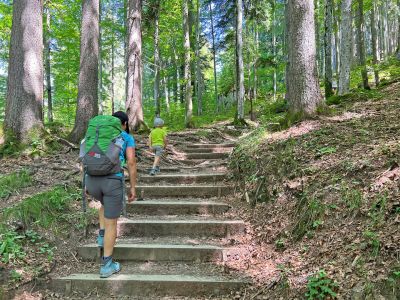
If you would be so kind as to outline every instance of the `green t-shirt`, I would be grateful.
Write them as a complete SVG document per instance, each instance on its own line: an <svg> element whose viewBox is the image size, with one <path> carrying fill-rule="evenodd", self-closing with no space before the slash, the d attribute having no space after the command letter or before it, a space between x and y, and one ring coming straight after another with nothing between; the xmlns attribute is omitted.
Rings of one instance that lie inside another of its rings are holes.
<svg viewBox="0 0 400 300"><path fill-rule="evenodd" d="M151 146L164 146L164 138L166 135L167 134L165 129L157 127L158 128L153 129L150 134L151 142L152 140Z"/></svg>

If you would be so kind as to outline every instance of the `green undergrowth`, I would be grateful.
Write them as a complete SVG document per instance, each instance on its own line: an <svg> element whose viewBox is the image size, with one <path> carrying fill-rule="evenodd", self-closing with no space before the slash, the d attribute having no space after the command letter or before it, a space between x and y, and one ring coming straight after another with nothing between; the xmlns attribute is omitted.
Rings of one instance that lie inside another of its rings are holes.
<svg viewBox="0 0 400 300"><path fill-rule="evenodd" d="M355 93L341 98L337 105L341 105L342 112L371 98L368 108L376 112L359 118L353 118L339 122L320 121L321 126L297 137L288 137L284 135L279 139L271 140L270 128L264 126L256 129L251 134L240 140L231 157L229 165L237 185L242 192L243 206L250 210L249 218L255 225L257 236L273 244L279 252L296 246L307 258L327 247L332 241L341 258L335 258L335 267L340 269L353 265L352 276L358 276L360 282L367 282L369 273L374 274L375 270L368 262L379 262L390 266L395 260L389 249L393 243L393 227L400 213L398 202L400 192L392 180L382 180L382 186L379 179L386 172L397 169L400 164L400 146L397 141L400 128L397 120L400 112L400 103L392 95L396 95L396 91L387 94L384 89L360 93ZM309 299L318 299L325 288L318 284L326 281L320 273L319 280L316 276L310 289ZM317 268L323 269L331 263L322 256ZM352 240L340 246L343 236L352 236ZM283 228L273 228L274 224L285 224ZM346 286L346 282L338 280L340 285Z"/></svg>
<svg viewBox="0 0 400 300"><path fill-rule="evenodd" d="M10 132L5 132L5 140L4 144L0 146L0 157L15 157L24 156L37 157L55 153L61 149L61 146L55 136L59 137L63 131L62 129L62 124L58 123L52 123L47 125L49 127L41 128L36 128L31 130L28 135L29 136L29 140L21 142Z"/></svg>
<svg viewBox="0 0 400 300"><path fill-rule="evenodd" d="M57 186L49 190L26 198L13 206L3 209L0 214L0 262L4 264L9 272L6 278L6 286L14 286L36 277L50 268L50 264L57 254L57 244L63 239L68 238L69 234L74 231L83 231L88 225L92 223L96 214L95 210L91 209L86 213L81 212L79 199L82 192L77 187L71 186Z"/></svg>
<svg viewBox="0 0 400 300"><path fill-rule="evenodd" d="M8 197L12 194L19 191L21 189L27 187L31 185L33 180L28 170L22 170L20 171L16 171L10 174L6 175L0 175L0 200Z"/></svg>
<svg viewBox="0 0 400 300"><path fill-rule="evenodd" d="M33 224L42 228L46 228L62 220L69 220L69 216L73 213L72 204L76 204L76 200L80 198L80 190L76 188L72 187L57 186L51 190L34 195L27 198L13 206L5 208L2 212L2 218L3 222L19 222L23 224L23 228L29 228ZM76 222L77 226L79 226L79 222Z"/></svg>

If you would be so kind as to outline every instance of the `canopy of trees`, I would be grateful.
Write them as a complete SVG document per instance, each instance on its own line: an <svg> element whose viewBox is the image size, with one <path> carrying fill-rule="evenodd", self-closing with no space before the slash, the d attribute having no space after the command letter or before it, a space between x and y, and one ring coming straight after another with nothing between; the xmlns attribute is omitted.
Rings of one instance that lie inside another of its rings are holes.
<svg viewBox="0 0 400 300"><path fill-rule="evenodd" d="M400 35L399 0L298 0L294 1L276 0L223 1L219 0L139 1L79 0L14 0L0 0L0 115L5 127L21 141L31 129L53 121L61 122L72 129L70 139L76 142L81 138L88 119L98 113L107 114L120 109L128 111L132 129L138 129L151 122L156 114L167 120L168 126L196 127L196 120L224 115L243 121L248 118L254 101L271 102L284 98L293 114L312 115L323 102L323 96L329 97L337 91L341 95L358 86L368 89L379 83L380 79L374 66L399 52ZM34 22L26 16L36 16Z"/></svg>

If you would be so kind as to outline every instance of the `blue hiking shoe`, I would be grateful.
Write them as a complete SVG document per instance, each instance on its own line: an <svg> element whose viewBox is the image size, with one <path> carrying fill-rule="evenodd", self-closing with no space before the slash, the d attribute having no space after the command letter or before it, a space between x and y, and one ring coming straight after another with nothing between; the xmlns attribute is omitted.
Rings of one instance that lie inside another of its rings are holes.
<svg viewBox="0 0 400 300"><path fill-rule="evenodd" d="M106 264L101 266L100 271L100 278L107 278L114 274L119 272L121 269L121 267L119 263L118 262L114 262L111 258Z"/></svg>
<svg viewBox="0 0 400 300"><path fill-rule="evenodd" d="M155 169L156 173L160 173L161 171L159 166L158 167L157 165Z"/></svg>
<svg viewBox="0 0 400 300"><path fill-rule="evenodd" d="M97 237L97 244L99 248L104 248L104 236L100 236L100 233Z"/></svg>
<svg viewBox="0 0 400 300"><path fill-rule="evenodd" d="M154 168L152 168L149 174L149 175L154 176L156 173L156 169Z"/></svg>

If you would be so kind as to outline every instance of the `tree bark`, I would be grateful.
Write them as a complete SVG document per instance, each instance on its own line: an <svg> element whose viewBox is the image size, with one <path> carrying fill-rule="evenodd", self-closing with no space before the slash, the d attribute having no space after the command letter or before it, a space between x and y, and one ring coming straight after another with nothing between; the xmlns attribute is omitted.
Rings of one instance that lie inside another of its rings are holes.
<svg viewBox="0 0 400 300"><path fill-rule="evenodd" d="M259 34L258 27L259 26L255 25L255 37L256 49L256 53L253 64L253 71L254 75L253 84L253 97L256 102L257 99L257 90L258 88L257 83L258 79L257 74L257 64L259 56Z"/></svg>
<svg viewBox="0 0 400 300"><path fill-rule="evenodd" d="M321 75L322 73L322 61L320 53L321 53L320 48L320 36L319 13L319 9L320 3L319 5L319 0L313 0L314 4L314 15L315 33L316 47L317 69L318 75Z"/></svg>
<svg viewBox="0 0 400 300"><path fill-rule="evenodd" d="M130 128L135 131L139 129L143 125L145 126L143 113L142 98L142 47L141 24L141 18L142 4L141 0L129 0L128 4L127 23L128 46L127 51L127 61L126 84L126 107Z"/></svg>
<svg viewBox="0 0 400 300"><path fill-rule="evenodd" d="M99 55L98 62L99 60L98 66L99 70L98 79L98 96L99 110L99 114L103 114L104 112L104 105L102 97L102 93L103 83L102 79L103 74L102 53L102 24L101 26L102 18L102 0L99 0Z"/></svg>
<svg viewBox="0 0 400 300"><path fill-rule="evenodd" d="M163 79L164 89L165 99L166 109L168 113L170 112L169 93L168 78L169 77L164 74Z"/></svg>
<svg viewBox="0 0 400 300"><path fill-rule="evenodd" d="M378 86L380 81L379 76L379 72L376 68L377 63L378 65L379 59L379 52L377 38L376 17L375 19L376 12L375 14L376 8L374 3L372 3L371 14L370 13L371 31L371 39L372 47L373 61L374 73L375 81L375 85Z"/></svg>
<svg viewBox="0 0 400 300"><path fill-rule="evenodd" d="M45 58L46 74L46 78L47 100L47 114L48 120L49 122L53 122L53 105L52 96L51 73L51 23L50 25L51 21L50 9L46 7L46 24L45 47Z"/></svg>
<svg viewBox="0 0 400 300"><path fill-rule="evenodd" d="M325 5L325 36L324 34L325 46L325 97L327 98L333 95L332 86L332 77L333 79L332 71L332 43L333 21L333 0L326 0Z"/></svg>
<svg viewBox="0 0 400 300"><path fill-rule="evenodd" d="M243 56L243 42L242 35L243 13L242 0L236 0L236 90L237 110L236 121L240 123L244 123L244 77Z"/></svg>
<svg viewBox="0 0 400 300"><path fill-rule="evenodd" d="M75 125L69 137L72 142L78 143L84 136L90 119L98 114L98 83L99 49L99 0L83 0L82 5L81 47L80 50L80 67L78 87L78 97L76 111Z"/></svg>
<svg viewBox="0 0 400 300"><path fill-rule="evenodd" d="M196 78L195 87L196 91L195 92L197 100L197 114L199 117L202 113L202 99L201 80L201 76L200 55L200 0L197 0L196 15L196 47L195 51L196 59Z"/></svg>
<svg viewBox="0 0 400 300"><path fill-rule="evenodd" d="M400 59L400 12L398 15L397 21L398 25L397 23L398 28L397 33L397 52L396 50L398 58ZM400 11L400 0L397 0L397 3L398 11Z"/></svg>
<svg viewBox="0 0 400 300"><path fill-rule="evenodd" d="M364 25L363 0L358 0L357 15L356 22L357 26L357 49L359 60L359 65L361 66L362 84L364 89L370 89L368 81L368 75L366 65L365 43L364 40L364 29L365 31Z"/></svg>
<svg viewBox="0 0 400 300"><path fill-rule="evenodd" d="M274 64L273 71L273 101L276 102L277 96L277 57L276 29L276 0L274 0L273 4L273 8L272 29L272 43Z"/></svg>
<svg viewBox="0 0 400 300"><path fill-rule="evenodd" d="M217 112L219 111L218 92L217 81L216 60L216 52L215 41L214 24L213 15L212 2L211 0L209 4L210 16L211 31L212 37L212 46L213 60L214 80L214 90L215 96L214 94L216 106Z"/></svg>
<svg viewBox="0 0 400 300"><path fill-rule="evenodd" d="M111 106L112 114L114 114L115 110L115 56L115 37L114 30L112 35L111 50Z"/></svg>
<svg viewBox="0 0 400 300"><path fill-rule="evenodd" d="M155 111L155 115L159 117L161 109L160 98L160 66L159 68L160 63L160 59L159 38L159 3L157 2L154 9L155 9L154 22L154 99Z"/></svg>
<svg viewBox="0 0 400 300"><path fill-rule="evenodd" d="M301 117L306 116L313 115L321 101L322 97L318 82L318 76L316 59L316 55L314 15L313 1L303 0L290 0L287 5L287 16L291 22L286 22L289 26L288 31L288 65L286 85L287 85L287 98L289 105L289 109L290 113Z"/></svg>
<svg viewBox="0 0 400 300"><path fill-rule="evenodd" d="M340 66L339 81L338 94L343 95L349 93L350 87L350 70L352 58L351 47L352 24L351 21L351 8L352 0L342 0L341 11L340 34Z"/></svg>
<svg viewBox="0 0 400 300"><path fill-rule="evenodd" d="M339 18L337 15L337 13L335 13L335 22L336 26L335 35L335 64L336 82L336 86L337 88L339 76L340 70L340 47L340 43L339 32L340 34ZM338 10L337 8L336 12Z"/></svg>
<svg viewBox="0 0 400 300"><path fill-rule="evenodd" d="M4 128L20 142L29 142L29 133L32 129L42 127L43 123L42 116L43 86L43 43L42 12L43 2L40 0L21 0L13 2L13 11L11 35L8 72L7 94L6 103ZM6 134L6 139L8 138L8 134Z"/></svg>
<svg viewBox="0 0 400 300"><path fill-rule="evenodd" d="M183 21L184 43L185 58L184 67L185 93L185 103L186 107L185 118L185 127L189 128L193 127L192 118L193 109L192 98L191 72L190 38L189 25L189 0L183 0Z"/></svg>

